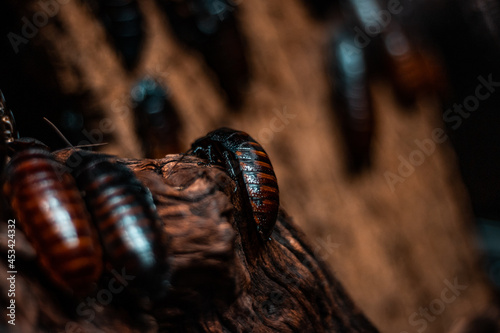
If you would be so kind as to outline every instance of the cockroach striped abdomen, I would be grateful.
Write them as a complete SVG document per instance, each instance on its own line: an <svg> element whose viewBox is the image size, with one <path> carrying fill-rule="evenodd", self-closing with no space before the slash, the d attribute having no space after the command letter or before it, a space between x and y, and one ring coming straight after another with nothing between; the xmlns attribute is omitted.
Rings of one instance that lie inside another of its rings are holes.
<svg viewBox="0 0 500 333"><path fill-rule="evenodd" d="M368 66L365 57L365 50L356 48L355 36L348 25L344 25L334 37L331 44L332 62L330 69L331 77L334 82L333 97L334 106L342 131L348 159L349 168L353 171L359 171L370 162L370 153L374 131L374 112L372 98L370 91Z"/></svg>
<svg viewBox="0 0 500 333"><path fill-rule="evenodd" d="M192 145L193 153L202 158L208 159L211 164L217 164L226 168L230 176L238 185L238 189L247 204L247 209L251 214L255 222L257 229L263 240L269 239L277 219L279 208L279 190L276 176L269 158L262 146L246 133L227 128L220 128L195 141Z"/></svg>
<svg viewBox="0 0 500 333"><path fill-rule="evenodd" d="M79 191L73 179L69 174L64 166L58 163L48 151L35 148L27 148L14 156L6 168L6 179L3 190L10 203L22 229L31 243L37 251L40 264L45 270L55 283L67 290L81 295L90 291L97 281L102 271L102 250L91 224L91 220Z"/></svg>
<svg viewBox="0 0 500 333"><path fill-rule="evenodd" d="M168 283L165 276L167 271L165 234L150 191L144 186L126 166L110 161L109 156L77 151L67 160L80 160L80 163L72 172L78 186L83 193L88 208L99 231L106 258L113 267L118 270L126 269L126 273L134 276L137 283L141 284L148 291L160 294L164 285Z"/></svg>

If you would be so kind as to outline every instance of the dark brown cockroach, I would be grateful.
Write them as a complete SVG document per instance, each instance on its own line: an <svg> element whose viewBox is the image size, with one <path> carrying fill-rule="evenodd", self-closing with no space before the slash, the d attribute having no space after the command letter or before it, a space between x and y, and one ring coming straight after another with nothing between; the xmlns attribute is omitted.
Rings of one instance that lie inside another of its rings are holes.
<svg viewBox="0 0 500 333"><path fill-rule="evenodd" d="M24 150L16 153L7 166L5 174L4 194L8 199L20 225L31 243L37 251L40 264L56 284L68 291L72 291L79 295L90 291L102 272L102 251L91 224L91 220L79 191L73 179L63 166L56 161L48 151L41 145L36 146L36 140L16 141L17 146L27 146Z"/></svg>
<svg viewBox="0 0 500 333"><path fill-rule="evenodd" d="M269 239L277 219L279 207L279 192L277 180L269 157L260 144L246 133L227 128L220 128L195 141L192 145L192 152L199 157L206 159L212 164L223 166L227 171L229 175L238 185L238 191L242 197L245 210L252 215L258 231L263 240Z"/></svg>
<svg viewBox="0 0 500 333"><path fill-rule="evenodd" d="M66 163L70 168L75 163L72 174L84 196L89 211L99 232L107 261L118 271L125 269L126 273L134 276L134 283L153 296L160 296L168 282L166 275L167 269L166 258L166 241L160 218L158 217L152 195L139 181L127 167L111 161L108 156L76 150L68 159Z"/></svg>
<svg viewBox="0 0 500 333"><path fill-rule="evenodd" d="M364 49L356 47L354 32L345 25L336 36L335 34L331 47L334 58L333 66L330 67L331 76L334 82L333 100L334 104L334 108L337 112L341 128L348 157L349 165L351 171L358 171L364 166L369 163L371 144L374 130L374 112L372 103L372 99L369 88L369 78Z"/></svg>
<svg viewBox="0 0 500 333"><path fill-rule="evenodd" d="M100 1L92 0L86 0L94 11L101 19L114 45L123 58L124 64L128 69L132 69L136 65L140 55L144 39L143 22L143 16L140 10L137 0L104 0Z"/></svg>
<svg viewBox="0 0 500 333"><path fill-rule="evenodd" d="M181 122L177 111L171 101L169 91L158 81L150 77L145 77L134 85L131 91L131 95L135 117L136 131L139 137L143 139L143 149L146 157L151 158L163 158L166 154L176 153L180 150L179 133L181 129Z"/></svg>
<svg viewBox="0 0 500 333"><path fill-rule="evenodd" d="M239 24L236 16L237 8L237 1L231 0L181 0L177 1L165 0L157 0L164 10L173 32L180 41L190 47L197 49L204 57L207 64L216 74L221 88L227 95L227 99L230 106L236 108L240 107L243 102L244 93L248 85L250 73L246 52L246 41L240 30Z"/></svg>

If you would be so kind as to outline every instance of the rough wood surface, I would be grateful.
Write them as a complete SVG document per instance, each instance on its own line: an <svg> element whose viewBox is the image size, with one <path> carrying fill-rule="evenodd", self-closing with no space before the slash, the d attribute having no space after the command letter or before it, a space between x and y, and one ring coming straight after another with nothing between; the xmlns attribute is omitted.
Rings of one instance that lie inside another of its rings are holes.
<svg viewBox="0 0 500 333"><path fill-rule="evenodd" d="M110 275L103 277L97 286L95 293L87 296L97 300L95 308L87 302L88 298L76 300L52 285L37 266L35 254L19 227L16 232L17 271L16 286L16 327L7 326L5 314L0 320L3 330L26 333L33 332L264 332L376 332L373 327L353 304L338 281L332 276L324 263L316 258L301 232L293 225L291 218L282 210L271 240L264 243L260 239L252 219L241 214L234 182L218 167L208 166L194 156L170 155L160 160L122 160L152 192L169 241L169 250L166 254L170 268L170 287L166 297L152 304L126 288L121 292L114 294L109 305L105 296ZM8 305L7 292L10 283L6 278L7 265L2 261L1 266L0 297L3 308ZM6 224L2 222L0 238L1 257L7 257ZM59 161L65 161L68 150L58 153Z"/></svg>

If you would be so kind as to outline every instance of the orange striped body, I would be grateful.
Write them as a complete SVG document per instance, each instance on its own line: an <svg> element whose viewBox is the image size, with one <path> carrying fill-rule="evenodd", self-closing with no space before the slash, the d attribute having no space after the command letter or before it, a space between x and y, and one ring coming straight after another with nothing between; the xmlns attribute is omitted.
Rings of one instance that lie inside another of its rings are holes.
<svg viewBox="0 0 500 333"><path fill-rule="evenodd" d="M427 50L418 48L416 44L409 38L405 34L396 24L393 24L384 35L385 49L388 59L391 75L396 93L400 100L409 104L413 103L418 95L423 92L427 92L439 94L443 94L446 88L446 78L444 71L437 58Z"/></svg>
<svg viewBox="0 0 500 333"><path fill-rule="evenodd" d="M144 287L159 294L162 290L162 284L168 283L165 277L166 268L166 242L162 224L157 214L151 193L141 184L127 167L111 162L105 157L95 154L75 152L83 156L82 162L73 172L79 188L85 193L85 200L100 234L106 258L114 268L121 271L124 267L128 275L133 275L138 283L142 283Z"/></svg>
<svg viewBox="0 0 500 333"><path fill-rule="evenodd" d="M8 198L21 226L25 232L27 237L37 251L39 259L41 265L56 284L80 294L88 292L99 277L102 271L102 251L93 231L87 210L73 179L52 157L48 152L42 150L30 148L19 153L11 160L6 171L7 181L4 187L4 193Z"/></svg>
<svg viewBox="0 0 500 333"><path fill-rule="evenodd" d="M255 222L258 231L264 240L269 239L277 219L279 208L279 190L277 180L271 163L267 154L262 147L251 137L247 133L226 128L221 128L208 134L204 137L195 141L192 146L193 152L200 157L208 159L211 164L218 164L226 167L230 176L239 185L239 192L245 200L247 207Z"/></svg>

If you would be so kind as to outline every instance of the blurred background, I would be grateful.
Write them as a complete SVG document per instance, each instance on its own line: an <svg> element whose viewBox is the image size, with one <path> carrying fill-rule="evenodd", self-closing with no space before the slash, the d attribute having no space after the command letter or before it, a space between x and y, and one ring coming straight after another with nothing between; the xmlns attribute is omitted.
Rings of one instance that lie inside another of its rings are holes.
<svg viewBox="0 0 500 333"><path fill-rule="evenodd" d="M67 145L42 119L49 118L74 145L108 143L95 149L123 157L154 158L187 151L192 141L223 125L247 132L265 148L274 165L280 188L282 205L307 236L316 255L327 262L363 312L383 332L446 332L487 310L496 308L500 275L500 81L500 2L485 0L464 1L285 0L112 0L42 0L0 2L0 88L15 115L21 135L37 138L56 150Z"/></svg>

